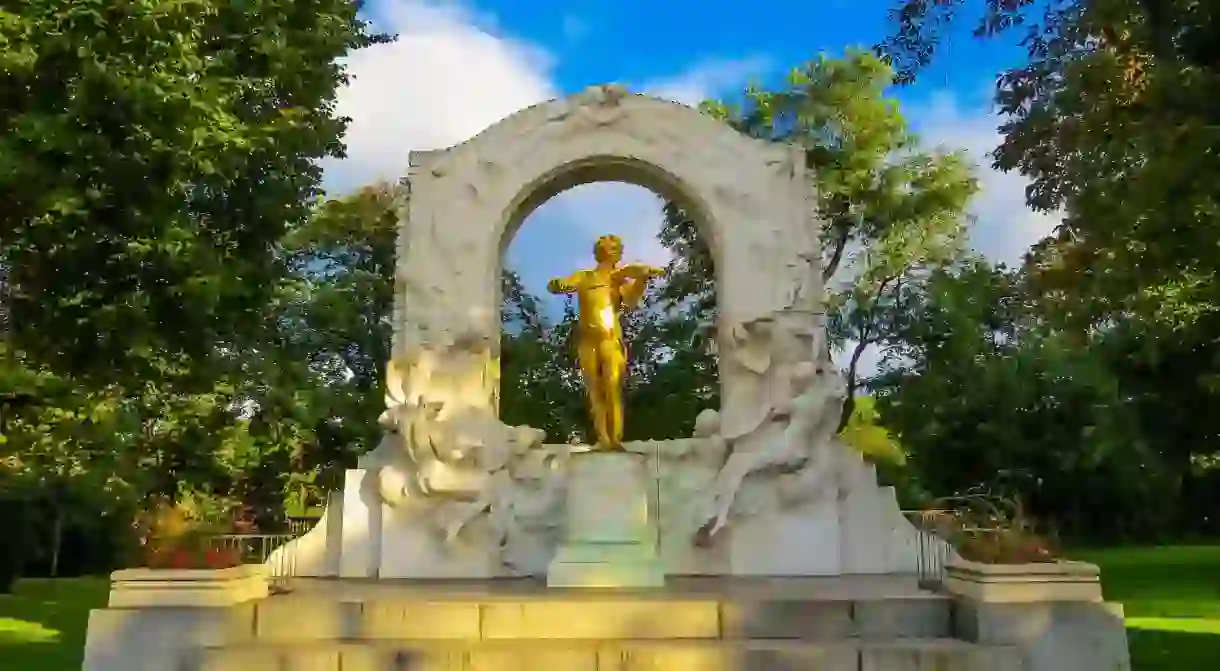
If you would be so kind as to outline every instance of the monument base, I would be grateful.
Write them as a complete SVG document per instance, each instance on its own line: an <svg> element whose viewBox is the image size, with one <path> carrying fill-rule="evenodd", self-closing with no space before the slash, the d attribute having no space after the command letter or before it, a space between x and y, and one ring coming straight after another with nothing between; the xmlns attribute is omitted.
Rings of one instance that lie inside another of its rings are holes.
<svg viewBox="0 0 1220 671"><path fill-rule="evenodd" d="M590 452L575 455L570 462L564 539L547 571L547 586L554 587L659 587L664 584L664 572L658 549L658 535L652 488L654 480L648 472L646 459L641 455L624 452Z"/></svg>
<svg viewBox="0 0 1220 671"><path fill-rule="evenodd" d="M547 574L547 587L587 588L662 587L666 583L663 568L658 556L644 557L638 553L609 547L589 551L590 546L561 549L549 566Z"/></svg>
<svg viewBox="0 0 1220 671"><path fill-rule="evenodd" d="M565 480L588 459L624 457L637 459L636 501L647 497L648 519L626 548L564 534L565 525L579 523L594 531L609 524L607 510L596 507L569 522L572 511L557 512L553 526L515 540L512 571L500 566L493 552L475 542L481 522L477 519L456 543L446 544L425 519L426 508L410 505L396 511L380 501L373 486L375 462L366 461L361 468L348 470L343 490L332 493L325 517L307 534L277 549L267 562L273 578L318 577L418 579L476 579L547 575L551 566L603 562L589 558L608 557L642 561L638 548L644 538L660 538L647 543L648 552L656 552L665 576L757 576L920 575L937 578L941 564L954 554L944 541L912 525L900 511L892 488L878 486L873 466L848 450L841 455L844 477L821 496L779 507L763 502L759 514L737 517L707 546L696 546L692 540L704 519L697 516L702 495L714 485L720 466L713 440L697 439L626 442L627 455L583 452L580 445L562 470ZM596 473L585 473L558 492L564 508L581 498L589 480L602 477ZM765 497L778 485L762 478L750 486Z"/></svg>

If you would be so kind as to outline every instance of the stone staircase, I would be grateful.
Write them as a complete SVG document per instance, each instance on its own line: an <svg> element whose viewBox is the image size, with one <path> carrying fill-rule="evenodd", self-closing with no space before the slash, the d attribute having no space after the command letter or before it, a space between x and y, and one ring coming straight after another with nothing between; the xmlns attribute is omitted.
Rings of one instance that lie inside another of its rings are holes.
<svg viewBox="0 0 1220 671"><path fill-rule="evenodd" d="M369 582L335 589L303 588L256 603L252 629L222 647L205 648L201 662L206 671L971 671L1024 671L1019 651L1013 647L979 645L953 639L952 602L946 597L914 589L872 590L816 579L720 583L713 589L679 585L652 592L543 590L511 580L501 589L462 584L402 585Z"/></svg>

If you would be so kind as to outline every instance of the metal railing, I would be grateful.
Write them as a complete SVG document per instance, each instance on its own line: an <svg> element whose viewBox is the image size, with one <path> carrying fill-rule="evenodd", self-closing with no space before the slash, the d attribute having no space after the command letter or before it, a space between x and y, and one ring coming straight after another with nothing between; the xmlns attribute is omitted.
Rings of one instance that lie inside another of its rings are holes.
<svg viewBox="0 0 1220 671"><path fill-rule="evenodd" d="M946 566L952 554L952 549L944 531L952 526L958 514L952 510L917 510L915 511L903 511L903 515L920 531L918 547L918 581L922 587L934 589L943 584Z"/></svg>
<svg viewBox="0 0 1220 671"><path fill-rule="evenodd" d="M302 536L313 528L321 518L318 516L294 516L286 518L287 532L295 537Z"/></svg>
<svg viewBox="0 0 1220 671"><path fill-rule="evenodd" d="M212 546L224 550L235 550L239 553L244 564L265 564L275 550L301 535L292 533L280 533L278 534L224 534L216 536L211 539ZM295 553L287 552L280 555L277 561L285 565L275 567L271 586L273 590L282 590L287 581L280 576L292 576L295 572L295 566L289 564L295 563Z"/></svg>

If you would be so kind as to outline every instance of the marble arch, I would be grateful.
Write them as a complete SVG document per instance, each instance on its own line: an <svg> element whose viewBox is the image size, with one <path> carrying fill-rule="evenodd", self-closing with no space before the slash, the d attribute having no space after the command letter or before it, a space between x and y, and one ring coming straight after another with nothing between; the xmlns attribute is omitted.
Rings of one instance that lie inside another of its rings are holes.
<svg viewBox="0 0 1220 671"><path fill-rule="evenodd" d="M382 441L345 474L344 488L330 497L325 518L311 532L278 550L268 564L290 560L292 574L373 578L488 578L509 575L544 575L565 585L570 571L586 566L579 534L603 528L607 502L632 499L598 494L606 479L587 470L599 458L586 447L548 441L537 428L505 425L498 417L500 270L504 248L526 215L549 196L583 182L609 180L637 183L692 208L712 249L718 280L717 340L722 406L703 411L690 438L623 444L635 474L614 480L650 502L615 507L627 529L646 507L648 522L631 541L651 559L627 566L654 581L658 575L817 575L914 573L923 536L901 516L892 488L878 487L872 467L833 438L842 400L843 381L826 357L820 257L808 178L799 149L750 139L690 108L604 86L522 110L455 148L411 154L397 250L393 354L389 364Z"/></svg>
<svg viewBox="0 0 1220 671"><path fill-rule="evenodd" d="M712 249L719 282L721 332L782 314L801 322L798 331L817 331L822 293L818 245L804 163L797 148L754 140L687 106L627 92L615 86L599 86L568 98L549 101L517 112L463 143L444 150L411 153L409 174L410 200L400 226L396 290L394 350L406 400L442 400L448 405L473 405L495 411L498 391L499 281L502 253L524 218L543 201L567 188L592 181L624 181L645 187L692 208ZM730 370L721 374L727 423L735 423L731 408L749 411L746 399L758 396L751 375L736 375ZM731 356L732 344L721 340L721 354Z"/></svg>

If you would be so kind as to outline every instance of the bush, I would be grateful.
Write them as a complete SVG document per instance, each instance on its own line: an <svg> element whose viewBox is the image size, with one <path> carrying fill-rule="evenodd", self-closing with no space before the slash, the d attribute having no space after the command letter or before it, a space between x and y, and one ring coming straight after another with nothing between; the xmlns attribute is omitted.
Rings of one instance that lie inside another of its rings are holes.
<svg viewBox="0 0 1220 671"><path fill-rule="evenodd" d="M201 516L187 505L160 502L140 520L139 525L143 532L141 566L151 568L193 569L202 568L219 569L240 565L242 561L240 548L218 548L211 545L213 535L226 531L221 524Z"/></svg>
<svg viewBox="0 0 1220 671"><path fill-rule="evenodd" d="M947 538L964 560L987 564L1014 564L1055 562L1058 556L1057 545L1049 536L1038 531L1034 522L1026 513L1019 500L981 495L972 495L941 500L940 504L952 506L953 515L942 517L937 530L938 535Z"/></svg>
<svg viewBox="0 0 1220 671"><path fill-rule="evenodd" d="M135 513L134 497L126 493L108 490L90 478L71 478L61 480L43 481L31 489L26 499L29 527L26 537L25 576L51 576L58 545L58 562L54 569L54 577L66 577L103 574L128 563L137 545L132 523Z"/></svg>

